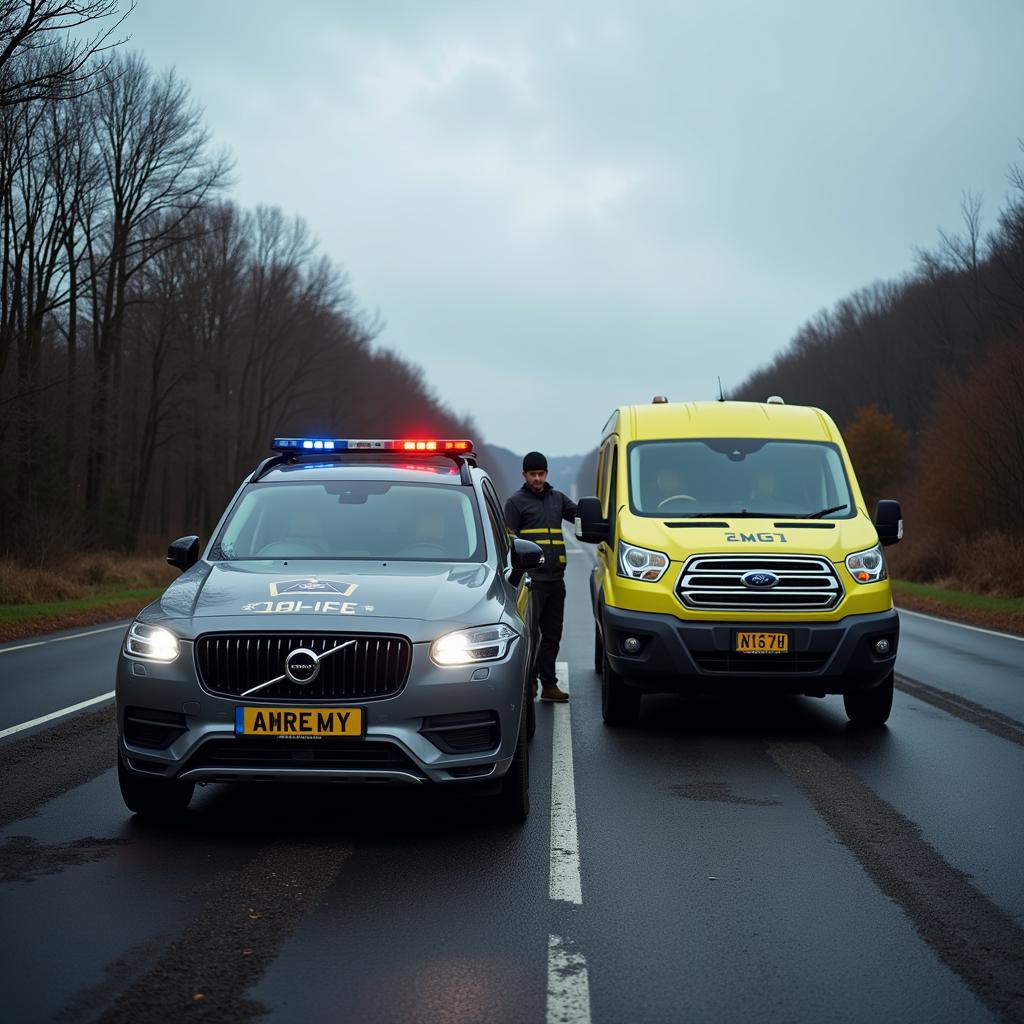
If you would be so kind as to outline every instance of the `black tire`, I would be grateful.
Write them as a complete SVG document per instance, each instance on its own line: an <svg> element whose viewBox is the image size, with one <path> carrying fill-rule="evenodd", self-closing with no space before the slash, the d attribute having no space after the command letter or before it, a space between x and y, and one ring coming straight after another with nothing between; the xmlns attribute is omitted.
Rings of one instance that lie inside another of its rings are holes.
<svg viewBox="0 0 1024 1024"><path fill-rule="evenodd" d="M638 720L641 707L642 696L640 692L629 687L621 675L614 670L605 656L602 660L601 686L602 706L602 718L607 725L613 726L634 724Z"/></svg>
<svg viewBox="0 0 1024 1024"><path fill-rule="evenodd" d="M137 815L154 818L172 817L185 811L194 793L195 784L157 778L148 778L131 773L124 764L122 758L118 755L118 779L122 797L127 807Z"/></svg>
<svg viewBox="0 0 1024 1024"><path fill-rule="evenodd" d="M603 672L604 656L604 648L597 622L595 620L594 630L595 634L594 639L594 672L600 676Z"/></svg>
<svg viewBox="0 0 1024 1024"><path fill-rule="evenodd" d="M501 820L515 824L525 822L530 812L529 778L529 757L527 736L526 713L521 718L519 734L512 762L501 783L501 789L496 801L496 810Z"/></svg>
<svg viewBox="0 0 1024 1024"><path fill-rule="evenodd" d="M894 675L891 671L881 684L872 688L848 693L843 696L845 710L851 722L860 726L881 726L888 720L892 707L894 692Z"/></svg>
<svg viewBox="0 0 1024 1024"><path fill-rule="evenodd" d="M533 739L536 731L536 700L532 692L532 687L528 687L525 699L526 713L526 732L528 741Z"/></svg>

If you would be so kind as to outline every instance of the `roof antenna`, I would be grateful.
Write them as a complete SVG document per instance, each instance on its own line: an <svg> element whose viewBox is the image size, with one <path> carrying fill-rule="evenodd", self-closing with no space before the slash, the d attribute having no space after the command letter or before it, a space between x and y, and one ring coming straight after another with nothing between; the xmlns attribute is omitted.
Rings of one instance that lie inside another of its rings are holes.
<svg viewBox="0 0 1024 1024"><path fill-rule="evenodd" d="M719 394L719 401L722 402L726 401L722 387L721 378L719 374L718 378Z"/></svg>

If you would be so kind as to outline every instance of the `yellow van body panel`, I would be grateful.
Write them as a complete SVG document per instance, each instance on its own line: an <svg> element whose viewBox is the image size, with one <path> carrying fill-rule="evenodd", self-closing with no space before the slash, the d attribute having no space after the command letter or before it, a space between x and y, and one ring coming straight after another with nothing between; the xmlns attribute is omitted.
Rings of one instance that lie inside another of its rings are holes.
<svg viewBox="0 0 1024 1024"><path fill-rule="evenodd" d="M598 546L598 572L604 603L611 607L633 611L672 615L682 620L737 621L737 610L686 609L674 591L685 562L692 555L809 555L825 557L833 563L844 588L844 597L832 610L757 611L758 622L835 622L849 615L892 610L893 604L889 580L860 585L850 575L843 560L850 554L876 546L879 538L863 499L848 452L833 420L824 411L809 407L727 401L619 407L608 421L602 446L611 442L618 450L618 469L615 495L615 537ZM628 448L633 441L678 440L728 437L825 442L835 445L841 456L856 509L852 518L799 521L785 517L751 519L723 515L712 521L729 525L706 525L679 512L657 517L635 515L629 508ZM618 540L667 554L671 565L656 584L618 576L615 558Z"/></svg>

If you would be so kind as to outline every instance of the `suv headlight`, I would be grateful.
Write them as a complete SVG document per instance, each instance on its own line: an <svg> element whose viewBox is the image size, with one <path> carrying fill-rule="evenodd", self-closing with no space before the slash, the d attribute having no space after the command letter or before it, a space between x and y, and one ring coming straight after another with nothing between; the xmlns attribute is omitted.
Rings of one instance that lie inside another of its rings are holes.
<svg viewBox="0 0 1024 1024"><path fill-rule="evenodd" d="M430 655L435 664L446 667L463 665L479 662L500 660L506 655L511 645L519 637L516 632L504 624L498 624L451 632L437 639L431 644Z"/></svg>
<svg viewBox="0 0 1024 1024"><path fill-rule="evenodd" d="M136 621L132 623L124 642L123 653L131 657L161 662L171 662L178 657L180 647L178 638L168 630L161 627L150 626Z"/></svg>
<svg viewBox="0 0 1024 1024"><path fill-rule="evenodd" d="M620 540L618 550L618 575L632 579L653 582L659 581L669 567L669 557L665 553L632 545Z"/></svg>
<svg viewBox="0 0 1024 1024"><path fill-rule="evenodd" d="M848 555L845 560L846 567L855 581L862 584L878 582L887 579L887 566L880 544L869 549Z"/></svg>

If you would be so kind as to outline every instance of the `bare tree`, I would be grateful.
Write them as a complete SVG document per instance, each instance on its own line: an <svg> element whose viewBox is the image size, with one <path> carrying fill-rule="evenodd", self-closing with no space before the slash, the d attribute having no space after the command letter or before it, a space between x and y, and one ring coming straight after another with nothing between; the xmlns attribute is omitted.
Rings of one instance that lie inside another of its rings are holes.
<svg viewBox="0 0 1024 1024"><path fill-rule="evenodd" d="M198 107L190 102L187 87L172 71L155 77L140 56L114 58L103 74L103 84L89 99L96 147L109 206L100 222L89 225L87 241L92 272L96 281L92 308L94 380L89 426L86 497L89 506L110 508L117 520L116 496L107 492L111 466L117 459L117 405L111 401L121 384L125 315L132 298L129 286L144 267L166 249L182 243L200 223L192 217L226 185L231 164L226 156L208 155L209 136Z"/></svg>
<svg viewBox="0 0 1024 1024"><path fill-rule="evenodd" d="M124 20L137 5L131 0L122 12L120 0L0 0L0 107L45 99L70 98L83 95L93 88L108 65L109 51L123 40L114 36ZM94 27L90 35L86 27Z"/></svg>

